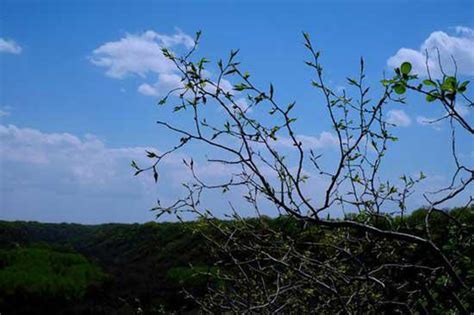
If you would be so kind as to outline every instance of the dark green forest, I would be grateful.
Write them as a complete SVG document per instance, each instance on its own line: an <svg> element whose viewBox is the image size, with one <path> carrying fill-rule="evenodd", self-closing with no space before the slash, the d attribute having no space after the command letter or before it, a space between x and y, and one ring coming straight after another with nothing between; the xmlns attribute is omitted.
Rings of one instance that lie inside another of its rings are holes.
<svg viewBox="0 0 474 315"><path fill-rule="evenodd" d="M215 265L216 257L199 231L208 229L208 224L200 221L185 223L108 224L97 225L55 224L32 222L12 222L0 221L0 313L5 314L28 314L41 312L65 314L91 313L98 314L120 314L194 313L197 308L192 299L187 299L182 289L198 297L204 294L208 285L217 284L214 275L217 271ZM474 208L456 209L436 214L432 222L433 239L448 255L462 256L461 262L454 267L472 289L474 283L474 247L465 237L452 231L448 222L452 216L461 224L468 227L474 226ZM275 219L265 218L256 225L257 230L259 225L292 235L295 239L332 242L339 237L337 232L319 227L306 226L291 218L283 216ZM421 209L404 218L396 219L397 230L409 230L423 236L425 211ZM413 261L436 265L436 260L422 251L412 251L408 248L392 247L386 242L387 253L393 258L397 256L409 257ZM443 291L447 283L440 281L431 289L436 295ZM395 277L417 277L407 270ZM235 223L228 221L220 221L223 225ZM366 255L371 255L372 250L366 250ZM378 249L379 253L383 255L384 249ZM380 239L381 245L386 241ZM448 296L445 302L450 303Z"/></svg>

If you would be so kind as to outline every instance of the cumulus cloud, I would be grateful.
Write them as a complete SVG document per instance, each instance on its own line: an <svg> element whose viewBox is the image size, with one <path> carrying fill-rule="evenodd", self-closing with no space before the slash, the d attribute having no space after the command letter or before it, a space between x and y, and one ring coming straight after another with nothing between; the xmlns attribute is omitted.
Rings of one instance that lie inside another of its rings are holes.
<svg viewBox="0 0 474 315"><path fill-rule="evenodd" d="M171 36L167 35L159 34L153 31L147 31L146 34L149 38L151 38L155 40L159 40L165 47L170 47L178 45L183 45L187 48L191 48L194 44L194 39L188 35L184 33L178 29L177 33Z"/></svg>
<svg viewBox="0 0 474 315"><path fill-rule="evenodd" d="M162 161L158 170L160 178L157 186L149 173L134 177L134 171L130 165L133 159L141 166L150 165L150 160L146 157L145 150L160 153L157 148L135 146L111 147L94 135L86 135L82 137L68 133L49 133L36 129L0 124L0 212L0 219L15 219L49 221L69 221L93 223L117 221L124 222L153 220L153 215L146 211L151 208L158 197L165 204L172 202L182 194L181 183L191 180L191 175L182 163L183 158L190 159L186 155L175 153ZM198 174L208 181L218 180L231 173L226 166L196 162ZM223 207L219 200L212 200L214 206Z"/></svg>
<svg viewBox="0 0 474 315"><path fill-rule="evenodd" d="M180 183L189 179L189 172L183 168L181 161L184 156L174 155L165 161L159 169L160 181L157 187L149 175L133 177L129 162L134 159L143 166L148 159L144 155L144 151L151 148L134 146L113 148L94 135L79 136L68 133L49 133L34 129L0 124L0 172L2 176L0 183L0 219L17 220L34 220L56 222L80 222L84 223L119 222L140 222L153 220L153 213L146 211L152 207L157 196L165 205L175 201L180 194ZM238 171L221 164L197 162L197 174L207 181L221 182L223 177ZM328 132L322 132L318 136L298 135L306 149L331 147L338 144L336 137ZM224 199L218 190L205 197L206 208L226 209L227 201L240 201L243 193L237 190ZM320 179L312 176L307 187L316 196L323 192ZM291 141L280 138L276 144L286 148L292 146Z"/></svg>
<svg viewBox="0 0 474 315"><path fill-rule="evenodd" d="M5 110L0 109L0 118L3 117L9 116L11 114L7 111L3 111Z"/></svg>
<svg viewBox="0 0 474 315"><path fill-rule="evenodd" d="M1 38L0 39L0 53L4 53L19 54L22 52L22 49L15 41L7 39Z"/></svg>
<svg viewBox="0 0 474 315"><path fill-rule="evenodd" d="M180 45L187 47L192 43L192 38L180 32L172 36L161 35L153 31L147 31L141 34L129 34L117 41L107 42L94 50L90 60L95 65L106 68L106 75L115 78L120 79L124 78L128 75L136 75L144 77L149 73L155 73L159 74L166 73L174 73L176 70L172 62L163 56L161 49L164 47L168 47Z"/></svg>
<svg viewBox="0 0 474 315"><path fill-rule="evenodd" d="M147 96L158 96L166 93L173 89L177 88L182 86L181 77L176 74L169 74L166 73L158 75L158 81L153 84L144 83L139 86L137 90L140 93Z"/></svg>
<svg viewBox="0 0 474 315"><path fill-rule="evenodd" d="M0 218L5 219L21 219L51 221L69 221L92 222L151 220L153 218L146 210L152 206L156 196L156 188L150 176L140 176L134 177L130 162L135 159L139 164L146 165L145 150L152 148L140 147L127 147L111 148L93 134L82 137L67 133L46 133L36 129L0 124L0 171L2 179L0 183ZM161 175L169 187L177 187L182 177L180 160L170 159L165 162L166 167ZM161 194L165 198L173 192L169 191Z"/></svg>
<svg viewBox="0 0 474 315"><path fill-rule="evenodd" d="M107 148L103 142L93 135L87 135L81 139L80 137L67 133L44 133L37 129L25 128L20 128L14 125L0 125L0 149L2 162L8 161L13 162L22 162L37 165L54 165L58 167L64 167L67 172L77 181L87 183L97 183L107 181L108 178L116 173L119 160L126 159L128 165L131 159L143 158L143 154L147 148L138 147L122 148Z"/></svg>
<svg viewBox="0 0 474 315"><path fill-rule="evenodd" d="M179 47L191 48L195 41L188 35L179 30L173 35L164 35L150 30L139 34L127 34L122 38L118 40L104 43L93 51L90 60L94 65L104 68L107 76L117 79L123 79L129 76L138 76L146 79L149 75L156 76L155 83L145 82L139 85L137 89L139 93L149 96L158 96L180 85L180 77L174 64L162 54L162 47L170 48Z"/></svg>
<svg viewBox="0 0 474 315"><path fill-rule="evenodd" d="M105 69L105 74L109 77L116 79L124 79L130 76L136 76L143 78L143 82L137 87L137 91L146 96L158 97L163 95L171 90L182 86L181 75L175 65L163 55L162 48L178 49L183 48L190 49L194 44L194 39L188 35L179 30L173 35L160 34L154 31L149 30L139 34L127 34L122 38L116 41L106 42L94 50L89 58L92 64ZM222 79L220 83L220 88L226 92L237 94L233 89L233 86L228 80ZM204 69L204 76L211 79L212 74ZM209 93L214 93L215 89L212 85L208 85ZM239 106L245 107L244 101L239 100Z"/></svg>
<svg viewBox="0 0 474 315"><path fill-rule="evenodd" d="M437 58L438 52L439 51L442 66L445 72L450 73L454 72L455 67L451 58L455 58L458 73L464 75L474 75L474 30L468 27L462 26L458 26L454 28L455 34L451 35L442 31L436 31L430 34L426 40L422 43L418 49L406 48L401 48L395 55L390 57L387 61L387 65L391 68L398 67L403 62L408 61L412 63L413 67L413 72L425 76L427 75L426 66L426 52L429 57L428 64L431 75L435 77L439 76L441 72Z"/></svg>
<svg viewBox="0 0 474 315"><path fill-rule="evenodd" d="M399 110L395 109L387 112L387 122L396 126L401 127L407 127L411 125L411 119L403 110Z"/></svg>
<svg viewBox="0 0 474 315"><path fill-rule="evenodd" d="M149 96L157 96L159 95L156 87L151 85L147 83L142 83L137 89L138 92L144 95Z"/></svg>

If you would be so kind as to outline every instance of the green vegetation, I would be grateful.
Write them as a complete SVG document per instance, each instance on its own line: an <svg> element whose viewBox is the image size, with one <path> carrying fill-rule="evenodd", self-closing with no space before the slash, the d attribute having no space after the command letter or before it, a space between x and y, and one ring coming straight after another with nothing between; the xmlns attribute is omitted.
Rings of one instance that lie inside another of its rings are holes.
<svg viewBox="0 0 474 315"><path fill-rule="evenodd" d="M89 286L100 283L104 277L97 266L90 263L84 256L74 253L67 253L61 252L45 247L20 247L15 249L5 250L0 250L0 262L3 267L0 271L0 291L7 296L18 294L20 291L24 294L52 297L56 297L60 296L66 299L75 299L82 298Z"/></svg>
<svg viewBox="0 0 474 315"><path fill-rule="evenodd" d="M38 309L44 309L51 313L78 313L91 312L101 314L118 313L133 314L139 309L152 314L194 310L198 307L186 295L183 290L195 297L205 296L207 285L229 286L229 281L222 281L222 274L232 274L233 264L211 249L198 231L205 231L207 236L214 231L203 221L186 223L107 224L94 226L71 224L45 224L33 222L0 222L1 247L0 256L0 311L7 313L31 313ZM293 218L283 216L278 218L249 219L247 224L252 224L257 234L271 229L277 232L269 241L283 245L288 235L298 247L311 242L338 244L345 242L343 235L350 230L344 229L334 231L315 226L305 226ZM450 256L463 256L454 267L469 286L474 286L474 248L471 243L472 235L461 234L448 223L450 217L435 212L432 222L433 240ZM360 259L370 261L370 257L376 257L380 261L393 261L398 255L411 262L436 265L435 259L414 247L399 247L381 237L377 242L368 247L355 243L348 245L353 253L358 253ZM425 210L417 210L410 215L396 220L399 231L407 230L424 237ZM454 209L448 213L466 227L474 227L474 207L464 209ZM439 278L430 286L430 292L436 296L445 293L446 297L443 303L450 303L448 282ZM396 282L418 278L409 270L397 271L392 269L389 276ZM351 269L351 264L343 259L334 261L334 267ZM328 249L317 252L313 247L315 257L336 255ZM235 227L236 222L218 221L220 228ZM234 234L243 243L252 240L249 235ZM377 299L377 292L365 287L369 298ZM302 301L312 295L310 289L301 292ZM420 299L420 303L428 305L430 301ZM216 265L217 258L222 260Z"/></svg>
<svg viewBox="0 0 474 315"><path fill-rule="evenodd" d="M191 284L191 292L201 293L205 286L205 282L190 274L189 264L193 263L201 268L210 262L202 240L188 228L196 223L182 224L166 223L86 225L72 224L53 224L33 222L10 222L0 221L0 276L0 312L13 313L30 313L39 308L55 306L50 312L82 313L86 311L102 314L120 312L131 315L138 307L155 314L160 309L172 310L196 308L194 304L186 300L180 292L183 286ZM180 275L185 269L187 276Z"/></svg>
<svg viewBox="0 0 474 315"><path fill-rule="evenodd" d="M209 266L192 266L190 267L174 267L168 270L167 275L167 279L175 283L178 283L182 285L186 288L199 287L205 287L208 283L210 281L214 280L217 272L217 268Z"/></svg>

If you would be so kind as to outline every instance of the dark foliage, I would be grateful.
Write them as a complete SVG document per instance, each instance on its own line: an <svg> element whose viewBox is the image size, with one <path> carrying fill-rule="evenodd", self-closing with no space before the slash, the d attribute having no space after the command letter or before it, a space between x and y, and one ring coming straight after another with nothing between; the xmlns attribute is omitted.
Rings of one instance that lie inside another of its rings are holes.
<svg viewBox="0 0 474 315"><path fill-rule="evenodd" d="M72 224L46 224L34 222L0 222L1 243L0 258L0 312L8 314L33 314L39 309L47 310L49 314L60 313L136 314L141 312L153 314L176 312L194 312L198 309L194 299L185 299L190 295L204 299L207 292L207 287L228 290L240 288L233 287L232 280L223 278L234 273L235 264L208 242L200 232L206 236L215 235L217 240L225 241L220 232L214 230L209 222L199 222L185 223L108 224L95 226ZM450 284L441 277L436 277L436 260L421 249L411 246L404 248L382 238L370 244L355 241L361 235L350 233L354 243L346 244L348 230L341 229L337 231L306 225L288 216L276 218L245 219L246 227L241 234L235 233L235 242L241 245L247 242L271 249L275 255L294 245L300 251L313 251L312 258L317 259L333 258L333 267L347 270L353 267L354 260L319 244L343 245L359 259L366 261L369 268L371 259L376 267L382 261L387 263L404 258L405 267L377 271L387 279L385 289L380 291L353 281L347 285L347 291L358 290L365 292L366 300L359 303L368 303L378 298L378 293L397 298L394 286L405 281L409 285L426 278L408 264L434 266L426 273L433 273L434 283L426 283L431 295L435 296L437 303L452 304L452 298L449 293ZM452 228L449 217L436 212L432 222L433 239L439 247L443 248L449 257L458 256L463 257L455 267L468 286L474 287L474 248L472 244L472 228L469 235L458 235ZM408 216L395 220L400 229L424 235L424 220L428 211L421 209ZM302 283L301 299L294 311L307 312L316 304L322 305L327 302L324 295L315 296L309 283ZM466 209L457 209L447 212L465 226L474 226L474 208ZM436 306L421 293L419 297L420 308L425 308L436 314ZM238 224L234 221L214 221L222 228L233 228ZM393 309L393 305L385 305L377 310L384 312ZM235 253L245 258L245 252L240 245ZM323 276L326 270L315 267L313 271ZM471 300L472 292L466 292L465 301ZM283 273L288 277L292 277L292 273L287 270ZM255 242L255 234L261 237L259 242ZM251 292L258 295L258 289Z"/></svg>
<svg viewBox="0 0 474 315"><path fill-rule="evenodd" d="M39 308L54 304L54 312L69 313L82 313L85 308L96 313L108 314L119 313L132 314L140 308L148 313L157 313L160 309L169 310L185 310L195 308L194 302L186 300L180 292L183 284L193 283L176 275L176 271L189 269L189 264L193 263L202 266L208 263L209 258L200 239L185 225L171 223L121 224L108 224L93 226L74 224L51 224L32 222L0 222L0 243L4 255L12 255L19 250L28 250L39 243L48 244L49 248L44 257L36 257L44 265L48 264L47 255L61 255L76 252L84 256L73 254L78 258L87 257L91 266L98 265L107 276L102 278L99 285L88 286L86 292L73 301L67 297L68 293L59 287L54 278L50 278L53 294L48 291L41 292L41 298L31 298L29 302L20 309L19 295L14 299L10 296L0 302L0 311L13 310L26 313L34 313ZM190 289L197 294L206 287L198 282ZM0 293L4 298L12 288L1 286ZM5 262L2 258L1 267L5 267Z"/></svg>

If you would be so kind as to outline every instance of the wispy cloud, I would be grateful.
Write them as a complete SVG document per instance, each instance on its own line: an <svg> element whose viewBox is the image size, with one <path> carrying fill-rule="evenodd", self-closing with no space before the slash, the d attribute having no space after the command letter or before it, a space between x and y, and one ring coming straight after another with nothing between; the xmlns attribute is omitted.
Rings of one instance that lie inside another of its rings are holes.
<svg viewBox="0 0 474 315"><path fill-rule="evenodd" d="M303 149L309 150L310 149L320 149L325 148L334 147L338 145L338 141L337 137L333 134L326 131L322 131L319 136L305 135L301 134L296 136L296 139L302 143ZM294 144L291 138L281 137L274 142L277 146L289 148L294 148Z"/></svg>
<svg viewBox="0 0 474 315"><path fill-rule="evenodd" d="M9 39L0 38L0 53L4 53L19 54L22 52L22 48L13 40Z"/></svg>
<svg viewBox="0 0 474 315"><path fill-rule="evenodd" d="M406 111L394 109L387 112L387 119L386 121L391 124L395 125L399 127L407 127L411 125L411 118L404 112Z"/></svg>
<svg viewBox="0 0 474 315"><path fill-rule="evenodd" d="M408 61L412 63L413 67L413 72L425 76L427 75L426 64L426 52L429 56L428 65L430 69L431 75L436 77L440 75L441 71L438 60L438 50L440 57L441 65L446 72L452 73L455 69L453 58L456 62L458 74L469 75L474 75L474 30L468 27L462 26L458 26L454 28L455 34L451 35L442 31L436 31L430 34L426 40L420 45L419 49L405 48L401 48L395 55L390 57L387 61L387 65L391 68L398 67L403 62Z"/></svg>
<svg viewBox="0 0 474 315"><path fill-rule="evenodd" d="M420 125L425 126L429 126L436 130L441 130L442 122L443 121L439 121L439 118L425 117L427 116L424 116L420 115L416 117L416 122Z"/></svg>

